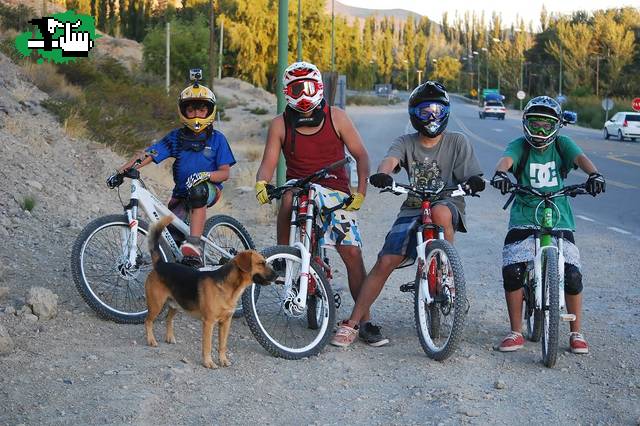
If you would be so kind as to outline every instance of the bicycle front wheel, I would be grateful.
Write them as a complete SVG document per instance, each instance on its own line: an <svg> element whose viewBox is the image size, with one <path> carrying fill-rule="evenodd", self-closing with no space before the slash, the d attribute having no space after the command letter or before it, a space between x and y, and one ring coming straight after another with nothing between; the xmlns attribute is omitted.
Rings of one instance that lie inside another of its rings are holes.
<svg viewBox="0 0 640 426"><path fill-rule="evenodd" d="M208 244L205 244L204 257L204 263L205 267L209 267L218 268L242 251L256 248L250 235L244 226L239 221L228 215L214 215L207 220L205 224L203 235L218 246L228 252L232 256L230 257L218 251ZM236 318L243 316L243 311L241 301L239 301L233 316Z"/></svg>
<svg viewBox="0 0 640 426"><path fill-rule="evenodd" d="M254 284L247 289L243 295L242 300L247 324L258 341L268 352L275 356L287 359L298 359L318 354L328 342L335 319L335 308L332 289L320 266L313 261L310 263L308 291L312 292L307 299L307 307L301 310L294 300L299 292L302 261L299 250L289 246L275 246L265 249L262 253L267 261L278 272L278 277L273 285L260 287ZM314 324L309 323L309 309L313 309ZM315 300L309 304L310 297ZM259 298L256 290L260 289Z"/></svg>
<svg viewBox="0 0 640 426"><path fill-rule="evenodd" d="M415 321L419 340L424 351L431 358L439 361L447 359L453 352L461 339L464 323L469 306L466 294L465 280L461 263L455 248L445 240L435 240L430 242L427 248L425 263L421 266L423 270L417 274L415 285L414 304ZM428 305L426 297L427 292L434 299Z"/></svg>
<svg viewBox="0 0 640 426"><path fill-rule="evenodd" d="M542 316L543 322L542 345L543 363L550 368L554 366L557 358L558 344L559 320L559 282L558 259L557 253L553 250L544 250L542 258L542 290L543 312Z"/></svg>
<svg viewBox="0 0 640 426"><path fill-rule="evenodd" d="M526 325L526 332L525 336L529 341L536 342L540 340L542 332L542 310L537 308L536 309L535 292L536 283L533 268L527 272L525 279L525 283L523 287L524 293L524 303L523 318Z"/></svg>
<svg viewBox="0 0 640 426"><path fill-rule="evenodd" d="M147 276L152 269L152 263L147 240L148 228L145 222L139 220L135 264L129 265L130 239L130 230L127 217L123 215L110 215L96 219L87 225L78 236L73 246L71 260L71 269L76 288L84 300L100 317L120 323L138 324L143 322L147 312L144 284ZM161 255L166 262L167 257L161 245L160 249Z"/></svg>

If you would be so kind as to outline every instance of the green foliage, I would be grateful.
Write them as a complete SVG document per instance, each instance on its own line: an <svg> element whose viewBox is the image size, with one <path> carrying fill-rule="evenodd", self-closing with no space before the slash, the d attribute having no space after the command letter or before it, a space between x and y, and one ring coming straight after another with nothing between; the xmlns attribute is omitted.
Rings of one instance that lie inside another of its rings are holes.
<svg viewBox="0 0 640 426"><path fill-rule="evenodd" d="M193 68L202 68L207 82L210 71L208 55L209 37L209 31L206 21L202 15L198 15L190 22L179 19L171 22L171 37L170 72L171 82L188 82L188 69ZM166 30L164 26L157 26L150 30L143 41L143 52L144 70L158 75L164 75L166 66Z"/></svg>
<svg viewBox="0 0 640 426"><path fill-rule="evenodd" d="M249 110L250 113L257 115L264 115L268 113L269 112L267 109L260 107L256 107L254 108Z"/></svg>
<svg viewBox="0 0 640 426"><path fill-rule="evenodd" d="M28 30L31 26L28 21L36 16L35 12L31 7L21 4L14 6L0 2L0 28L7 30L9 29L21 32Z"/></svg>
<svg viewBox="0 0 640 426"><path fill-rule="evenodd" d="M439 81L443 83L448 87L453 86L457 81L459 77L461 68L461 63L455 58L449 56L445 56L437 60L433 71L431 74L431 78Z"/></svg>
<svg viewBox="0 0 640 426"><path fill-rule="evenodd" d="M568 96L568 102L562 107L566 110L574 111L578 113L578 124L584 126L598 129L602 129L605 121L605 112L601 106L602 98L591 95L582 97L574 96ZM632 98L620 98L614 97L614 108L608 114L609 119L616 113L622 111L630 111Z"/></svg>
<svg viewBox="0 0 640 426"><path fill-rule="evenodd" d="M20 208L21 206L22 210L31 212L35 207L36 205L36 198L30 195L28 195L23 197L20 203Z"/></svg>

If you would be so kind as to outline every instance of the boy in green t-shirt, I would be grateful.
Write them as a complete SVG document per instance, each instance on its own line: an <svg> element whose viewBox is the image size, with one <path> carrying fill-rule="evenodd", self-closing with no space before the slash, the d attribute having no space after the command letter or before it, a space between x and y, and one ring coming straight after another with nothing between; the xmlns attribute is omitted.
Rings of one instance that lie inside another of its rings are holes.
<svg viewBox="0 0 640 426"><path fill-rule="evenodd" d="M562 111L560 105L552 98L545 96L534 97L526 106L523 115L524 136L512 141L499 161L491 185L501 190L502 194L509 192L512 184L506 173L511 169L520 185L532 187L542 192L556 191L564 187L565 170L579 168L589 175L585 189L593 196L605 191L605 180L579 146L569 137L557 135L562 123ZM502 273L511 331L501 342L499 350L505 352L515 351L523 346L524 338L521 333L522 322L523 280L527 263L533 259L535 251L533 234L536 227L534 217L537 204L525 196L517 195L510 212L509 230L504 241ZM582 295L582 280L579 254L573 235L575 228L573 213L566 197L559 197L554 200L561 218L555 229L564 231L564 253L565 259L564 278L567 311L577 317L570 325L570 348L573 353L588 353L588 345L580 330Z"/></svg>

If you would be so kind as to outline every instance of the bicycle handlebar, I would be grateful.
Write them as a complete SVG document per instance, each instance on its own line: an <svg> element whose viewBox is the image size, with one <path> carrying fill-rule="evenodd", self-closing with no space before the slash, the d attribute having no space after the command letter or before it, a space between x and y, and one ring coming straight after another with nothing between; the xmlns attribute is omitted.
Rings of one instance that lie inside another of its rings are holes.
<svg viewBox="0 0 640 426"><path fill-rule="evenodd" d="M304 178L289 181L280 187L267 187L267 189L269 200L281 198L285 191L292 188L303 188L312 181L319 178L326 177L329 171L345 165L351 161L349 157L345 157L345 158L329 165Z"/></svg>
<svg viewBox="0 0 640 426"><path fill-rule="evenodd" d="M107 185L110 189L114 189L120 186L123 182L125 177L133 179L140 179L140 171L135 167L142 163L143 160L137 159L132 166L126 169L121 172L117 172L114 174L108 177L106 181Z"/></svg>
<svg viewBox="0 0 640 426"><path fill-rule="evenodd" d="M450 196L452 197L468 195L479 196L466 191L461 184L447 187L443 187L437 190L430 190L422 191L409 185L397 183L394 181L390 187L385 188L380 192L390 192L396 195L408 194L411 193L418 196L423 199L427 198L431 198L445 192L451 192Z"/></svg>
<svg viewBox="0 0 640 426"><path fill-rule="evenodd" d="M514 183L509 191L511 194L509 198L503 207L503 210L506 210L510 204L514 201L515 197L518 193L524 195L531 195L546 200L550 200L557 197L566 196L574 197L578 195L588 194L585 183L566 186L557 191L543 192L528 186L524 186L516 183Z"/></svg>

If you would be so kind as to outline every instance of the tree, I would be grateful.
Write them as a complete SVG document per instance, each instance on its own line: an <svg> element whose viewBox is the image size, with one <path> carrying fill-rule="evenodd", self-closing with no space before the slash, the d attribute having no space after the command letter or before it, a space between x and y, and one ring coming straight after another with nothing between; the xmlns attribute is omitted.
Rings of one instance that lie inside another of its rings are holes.
<svg viewBox="0 0 640 426"><path fill-rule="evenodd" d="M458 59L450 56L445 56L438 59L430 76L431 79L439 81L443 83L447 86L453 86L458 80L462 66L462 65Z"/></svg>

